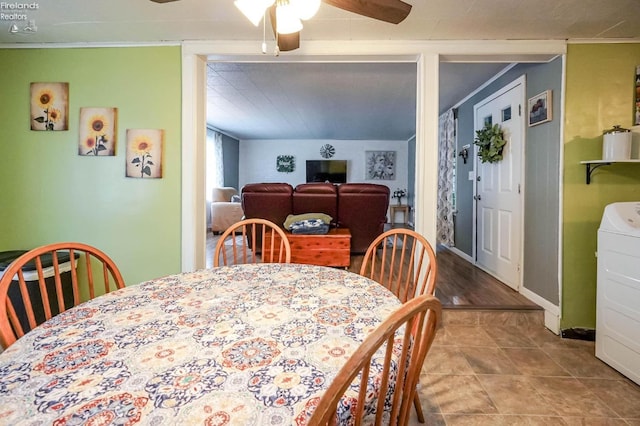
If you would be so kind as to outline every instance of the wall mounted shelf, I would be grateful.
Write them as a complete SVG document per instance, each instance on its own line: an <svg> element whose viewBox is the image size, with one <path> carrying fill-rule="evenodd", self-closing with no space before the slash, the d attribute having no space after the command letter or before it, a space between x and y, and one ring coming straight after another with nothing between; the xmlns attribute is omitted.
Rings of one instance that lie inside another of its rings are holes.
<svg viewBox="0 0 640 426"><path fill-rule="evenodd" d="M586 185L590 184L591 180L591 175L595 169L602 166L609 165L617 163L640 163L640 159L632 159L628 160L619 160L615 161L607 160L591 160L581 161L580 164L586 164Z"/></svg>

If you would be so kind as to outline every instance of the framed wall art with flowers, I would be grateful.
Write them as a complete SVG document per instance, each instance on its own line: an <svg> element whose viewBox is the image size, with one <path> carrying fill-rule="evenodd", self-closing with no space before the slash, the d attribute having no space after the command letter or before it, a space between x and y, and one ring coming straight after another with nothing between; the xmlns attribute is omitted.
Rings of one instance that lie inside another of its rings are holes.
<svg viewBox="0 0 640 426"><path fill-rule="evenodd" d="M127 129L126 156L126 177L141 178L162 178L162 158L164 139L164 129Z"/></svg>
<svg viewBox="0 0 640 426"><path fill-rule="evenodd" d="M395 171L396 151L366 151L366 174L365 179L370 180L395 180Z"/></svg>
<svg viewBox="0 0 640 426"><path fill-rule="evenodd" d="M64 131L68 130L68 125L69 83L58 83L32 82L30 88L30 116L31 130L40 131Z"/></svg>
<svg viewBox="0 0 640 426"><path fill-rule="evenodd" d="M104 108L80 107L79 134L78 155L85 156L115 156L116 147L117 123L117 108Z"/></svg>

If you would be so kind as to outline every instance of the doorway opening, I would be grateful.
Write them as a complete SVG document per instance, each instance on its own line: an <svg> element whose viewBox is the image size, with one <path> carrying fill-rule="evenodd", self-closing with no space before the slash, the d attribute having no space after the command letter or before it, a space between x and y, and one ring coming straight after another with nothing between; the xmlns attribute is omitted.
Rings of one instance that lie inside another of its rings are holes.
<svg viewBox="0 0 640 426"><path fill-rule="evenodd" d="M418 65L418 80L417 97L418 115L416 121L416 211L416 230L426 235L431 240L435 241L435 192L428 189L436 187L437 135L437 116L438 102L432 95L438 92L438 66L441 56L437 53L417 53L414 46L404 50ZM185 46L183 66L186 80L183 89L185 115L183 161L190 165L197 163L198 148L190 144L198 145L200 131L193 123L204 122L204 101L194 94L203 89L205 77L203 72L207 59L213 51L222 54L241 54L244 49L232 47L214 43L210 46ZM201 241L195 236L198 231L205 228L203 214L194 213L194 205L198 209L197 197L192 192L194 188L198 191L198 167L191 173L187 172L188 168L184 166L183 170L187 175L183 181L183 189L187 189L183 198L183 217L185 221L183 229L183 269L193 269L194 265L204 265L204 235ZM398 45L394 43L388 47L377 43L369 52L375 52L381 55L394 55L398 53ZM513 47L506 47L497 42L489 51L493 49L505 61L509 61L508 56L498 52L514 52ZM343 56L342 60L351 55L362 54L361 46L357 46L335 53ZM549 48L548 52L564 53L565 45L557 42L553 47L547 46L542 49L536 48L539 52ZM318 52L328 47L326 43L318 50L319 44L300 54ZM468 55L474 55L477 50L471 42L465 49ZM523 54L532 53L528 48L522 48ZM198 115L199 120L189 120ZM458 195L458 204L462 201ZM487 52L486 45L482 51Z"/></svg>

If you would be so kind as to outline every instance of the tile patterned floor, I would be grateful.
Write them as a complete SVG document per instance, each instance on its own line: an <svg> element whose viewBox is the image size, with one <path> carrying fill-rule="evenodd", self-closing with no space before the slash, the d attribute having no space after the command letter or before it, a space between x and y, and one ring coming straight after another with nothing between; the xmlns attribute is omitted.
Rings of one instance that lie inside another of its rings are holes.
<svg viewBox="0 0 640 426"><path fill-rule="evenodd" d="M543 326L542 312L468 311L445 310L443 322L425 362L421 378L420 397L428 425L629 425L640 426L640 387L624 377L594 356L595 348L594 342L559 338ZM410 425L419 425L414 417Z"/></svg>

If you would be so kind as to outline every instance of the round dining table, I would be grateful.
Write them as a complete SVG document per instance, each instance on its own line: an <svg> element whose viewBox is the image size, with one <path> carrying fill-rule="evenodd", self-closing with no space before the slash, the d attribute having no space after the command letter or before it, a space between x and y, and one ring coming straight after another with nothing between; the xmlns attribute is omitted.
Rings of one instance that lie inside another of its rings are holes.
<svg viewBox="0 0 640 426"><path fill-rule="evenodd" d="M0 354L0 425L74 425L85 424L114 425L304 425L324 392L347 359L357 349L368 333L400 306L400 301L386 288L372 280L344 270L311 265L267 263L229 266L172 275L130 286L93 299L58 315L29 332Z"/></svg>

